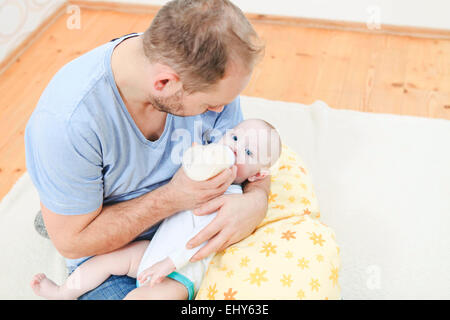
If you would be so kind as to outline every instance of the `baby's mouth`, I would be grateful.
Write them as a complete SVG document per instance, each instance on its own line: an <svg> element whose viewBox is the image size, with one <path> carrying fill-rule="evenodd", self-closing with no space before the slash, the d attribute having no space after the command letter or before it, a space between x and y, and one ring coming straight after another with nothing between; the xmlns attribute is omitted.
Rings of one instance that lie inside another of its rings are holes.
<svg viewBox="0 0 450 320"><path fill-rule="evenodd" d="M238 156L237 151L234 147L227 144L227 148L228 146L233 153L235 157L235 158L237 162L237 158Z"/></svg>
<svg viewBox="0 0 450 320"><path fill-rule="evenodd" d="M224 143L227 147L231 149L231 150L234 154L237 158L237 151L234 147L234 146L227 144L229 143Z"/></svg>
<svg viewBox="0 0 450 320"><path fill-rule="evenodd" d="M236 161L238 156L236 149L235 151L235 149L230 147L235 156Z"/></svg>

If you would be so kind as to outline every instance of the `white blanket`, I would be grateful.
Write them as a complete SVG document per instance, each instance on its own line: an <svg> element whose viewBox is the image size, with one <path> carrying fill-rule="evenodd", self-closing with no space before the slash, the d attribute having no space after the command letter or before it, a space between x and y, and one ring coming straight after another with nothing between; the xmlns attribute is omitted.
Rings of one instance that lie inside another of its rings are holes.
<svg viewBox="0 0 450 320"><path fill-rule="evenodd" d="M34 218L40 208L38 195L27 172L25 173L6 196L2 200L0 204L0 250L1 254L0 273L0 299L42 299L34 295L29 285L34 274L44 272L57 283L61 283L67 275L64 259L59 254L48 239L42 237L34 230Z"/></svg>
<svg viewBox="0 0 450 320"><path fill-rule="evenodd" d="M334 229L341 247L342 269L340 273L340 282L343 299L450 299L450 121L413 117L366 113L329 108L325 103L319 101L310 106L281 102L274 102L253 98L243 98L245 117L263 117L279 129L284 143L296 150L305 162L312 176L321 211L322 221Z"/></svg>
<svg viewBox="0 0 450 320"><path fill-rule="evenodd" d="M262 118L270 122L278 128L284 142L298 152L305 162L312 176L322 215L322 221L334 228L341 248L342 266L340 281L343 299L413 299L450 298L450 158L450 121L401 116L373 114L331 109L324 103L319 101L309 106L298 104L265 100L257 98L241 97L245 118ZM26 173L0 204L0 245L2 256L0 267L0 299L31 299L35 298L28 286L32 275L43 271L58 282L62 281L66 275L63 259L52 246L49 240L42 238L34 231L33 224L34 217L39 208L39 198Z"/></svg>

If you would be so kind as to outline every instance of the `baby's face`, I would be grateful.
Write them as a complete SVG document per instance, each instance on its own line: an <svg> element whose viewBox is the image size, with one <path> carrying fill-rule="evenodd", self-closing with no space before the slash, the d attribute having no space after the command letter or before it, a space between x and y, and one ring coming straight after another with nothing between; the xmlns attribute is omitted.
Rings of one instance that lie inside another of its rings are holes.
<svg viewBox="0 0 450 320"><path fill-rule="evenodd" d="M264 122L255 119L244 121L231 130L228 130L219 142L228 146L235 153L236 157L237 175L235 183L241 183L248 179L250 182L261 179L268 175L270 166L278 159L280 147L278 135L276 131L267 126Z"/></svg>

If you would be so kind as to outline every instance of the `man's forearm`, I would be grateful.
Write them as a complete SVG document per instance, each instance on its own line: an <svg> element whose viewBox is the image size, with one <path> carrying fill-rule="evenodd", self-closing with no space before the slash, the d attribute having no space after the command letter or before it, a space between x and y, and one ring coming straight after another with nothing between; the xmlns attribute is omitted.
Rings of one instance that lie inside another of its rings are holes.
<svg viewBox="0 0 450 320"><path fill-rule="evenodd" d="M267 199L270 192L270 188L271 182L270 176L268 176L263 179L252 182L246 182L243 189L244 193L251 192L252 192L256 190L259 192L264 192Z"/></svg>
<svg viewBox="0 0 450 320"><path fill-rule="evenodd" d="M75 236L76 250L74 254L81 257L102 254L115 250L122 247L130 242L147 229L162 220L178 211L174 204L174 200L168 187L164 186L135 199L114 204L115 205L104 206L100 214Z"/></svg>

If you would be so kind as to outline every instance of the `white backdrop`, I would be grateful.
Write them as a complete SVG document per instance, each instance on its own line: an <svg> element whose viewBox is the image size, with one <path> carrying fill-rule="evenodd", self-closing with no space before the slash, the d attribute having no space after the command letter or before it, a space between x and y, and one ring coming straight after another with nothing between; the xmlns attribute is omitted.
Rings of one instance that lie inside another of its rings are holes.
<svg viewBox="0 0 450 320"><path fill-rule="evenodd" d="M379 16L381 24L390 24L395 25L425 27L441 29L450 29L450 19L447 17L450 12L450 1L446 0L231 0L245 12L323 19L351 21L368 23ZM169 1L167 0L99 0L106 2L117 2L162 5ZM98 0L88 0L91 1L100 1Z"/></svg>
<svg viewBox="0 0 450 320"><path fill-rule="evenodd" d="M450 1L444 0L324 0L231 0L245 12L322 19L349 21L368 23L373 26L388 24L396 25L424 27L450 30L450 20L448 16L450 9ZM11 52L52 13L66 0L0 0L0 62ZM165 4L168 0L87 0L93 1L116 2L161 5Z"/></svg>

